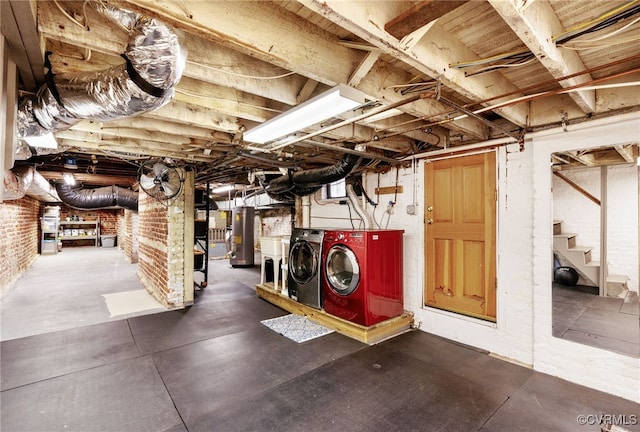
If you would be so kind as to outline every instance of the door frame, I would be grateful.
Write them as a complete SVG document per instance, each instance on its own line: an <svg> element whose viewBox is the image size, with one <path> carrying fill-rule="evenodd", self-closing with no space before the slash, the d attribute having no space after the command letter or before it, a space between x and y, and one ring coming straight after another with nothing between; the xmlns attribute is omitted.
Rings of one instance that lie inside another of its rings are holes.
<svg viewBox="0 0 640 432"><path fill-rule="evenodd" d="M426 293L427 289L426 284L428 268L427 261L427 240L426 221L427 217L426 208L423 214L422 228L423 252L423 264L421 308L429 311L447 315L456 318L475 322L492 327L497 328L500 316L499 293L499 277L500 273L499 264L499 237L500 230L499 217L501 210L501 186L503 186L505 175L502 171L502 167L504 167L503 159L505 155L505 146L494 146L443 155L434 155L434 157L424 159L423 176L423 185L424 191L423 196L426 205L426 172L427 164L438 161L493 152L494 153L495 185L495 212L494 216L495 224L494 228L495 248L495 255L494 259L495 267L495 304L496 314L495 321L489 320L476 316L448 310L428 305Z"/></svg>

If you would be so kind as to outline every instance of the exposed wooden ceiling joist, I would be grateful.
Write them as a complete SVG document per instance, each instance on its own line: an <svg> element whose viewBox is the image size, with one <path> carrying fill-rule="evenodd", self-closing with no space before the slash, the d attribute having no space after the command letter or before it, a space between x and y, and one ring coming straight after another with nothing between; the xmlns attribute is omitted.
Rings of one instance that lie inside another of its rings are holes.
<svg viewBox="0 0 640 432"><path fill-rule="evenodd" d="M558 79L570 75L586 70L585 65L575 51L561 49L556 46L553 37L562 33L564 28L548 2L543 1L531 2L522 7L522 3L517 0L488 0L495 9L541 63L545 66L552 76ZM595 111L595 90L591 89L570 93L572 98L585 113L591 113ZM592 77L587 72L578 76L569 79L558 81L564 88L591 81Z"/></svg>
<svg viewBox="0 0 640 432"><path fill-rule="evenodd" d="M470 0L450 0L446 1L436 0L428 0L416 3L411 7L385 24L384 30L398 39L400 39L447 13L455 9Z"/></svg>

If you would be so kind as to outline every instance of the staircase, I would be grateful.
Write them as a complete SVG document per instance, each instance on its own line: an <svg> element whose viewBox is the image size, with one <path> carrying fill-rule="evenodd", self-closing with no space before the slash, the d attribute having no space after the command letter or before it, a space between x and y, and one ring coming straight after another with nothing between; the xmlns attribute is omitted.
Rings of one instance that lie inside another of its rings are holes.
<svg viewBox="0 0 640 432"><path fill-rule="evenodd" d="M600 268L600 262L591 259L591 248L576 245L576 240L577 234L571 233L562 233L562 221L554 221L553 225L554 243L554 252L565 258L571 265L583 278L588 283L593 286L599 286ZM615 297L625 296L628 289L627 287L628 277L623 275L608 275L606 287L604 295Z"/></svg>

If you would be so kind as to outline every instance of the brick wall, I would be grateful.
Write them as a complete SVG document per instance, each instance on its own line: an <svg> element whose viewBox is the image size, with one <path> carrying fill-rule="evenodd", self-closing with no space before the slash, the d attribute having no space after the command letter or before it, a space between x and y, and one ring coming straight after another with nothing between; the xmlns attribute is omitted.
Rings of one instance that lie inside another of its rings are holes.
<svg viewBox="0 0 640 432"><path fill-rule="evenodd" d="M638 168L634 163L607 167L608 226L607 235L607 257L609 273L629 276L629 288L634 291L638 291ZM562 221L562 230L566 233L577 233L577 242L579 246L591 248L591 256L593 260L600 260L600 207L585 197L564 181L554 176L552 181L553 193L553 219ZM600 198L600 167L567 170L561 173L596 197Z"/></svg>
<svg viewBox="0 0 640 432"><path fill-rule="evenodd" d="M258 214L260 219L260 231L256 237L265 236L265 237L276 236L283 236L290 235L292 231L293 212L293 208L287 208L277 208L265 210L260 210Z"/></svg>
<svg viewBox="0 0 640 432"><path fill-rule="evenodd" d="M193 228L185 231L185 224L189 221L193 226L193 173L186 173L183 191L175 200L159 202L144 193L140 194L139 204L138 247L138 274L143 285L155 298L168 307L173 308L181 308L192 301L193 283L193 261L186 262L186 252L192 255L193 245ZM189 274L185 274L185 268L189 268ZM191 212L189 217L186 212Z"/></svg>
<svg viewBox="0 0 640 432"><path fill-rule="evenodd" d="M123 252L127 260L132 263L138 263L137 238L138 233L137 230L137 222L139 218L138 213L126 209L122 214L118 215L117 222L117 229L118 245Z"/></svg>
<svg viewBox="0 0 640 432"><path fill-rule="evenodd" d="M100 235L117 235L118 231L117 226L117 220L123 214L124 210L120 209L109 209L81 210L69 207L63 204L59 204L61 221L65 221L67 217L71 218L76 215L86 221L100 220ZM82 240L64 241L63 247L67 247L90 246L94 245L94 241L90 239Z"/></svg>
<svg viewBox="0 0 640 432"><path fill-rule="evenodd" d="M168 208L145 194L140 194L139 203L139 213L140 217L139 232L140 239L139 250L138 275L148 291L164 304L168 305L166 298L168 291L168 282L169 278L168 271Z"/></svg>
<svg viewBox="0 0 640 432"><path fill-rule="evenodd" d="M38 255L39 241L39 217L41 206L39 201L27 197L19 200L6 201L0 204L0 248L0 293L10 287L31 265Z"/></svg>

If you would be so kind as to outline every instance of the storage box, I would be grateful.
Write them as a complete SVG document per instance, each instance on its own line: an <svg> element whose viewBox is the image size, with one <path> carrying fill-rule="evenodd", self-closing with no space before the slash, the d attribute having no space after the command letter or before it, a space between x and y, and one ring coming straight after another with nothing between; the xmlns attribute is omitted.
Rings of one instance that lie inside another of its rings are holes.
<svg viewBox="0 0 640 432"><path fill-rule="evenodd" d="M207 227L206 220L198 220L194 221L194 233L196 237L205 237L207 234Z"/></svg>
<svg viewBox="0 0 640 432"><path fill-rule="evenodd" d="M101 243L102 247L114 247L115 245L116 235L102 235L100 236L101 240Z"/></svg>
<svg viewBox="0 0 640 432"><path fill-rule="evenodd" d="M194 270L200 270L203 268L204 260L204 251L198 250L194 250Z"/></svg>

